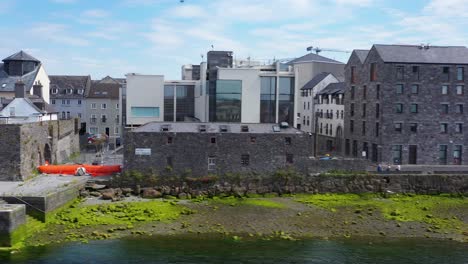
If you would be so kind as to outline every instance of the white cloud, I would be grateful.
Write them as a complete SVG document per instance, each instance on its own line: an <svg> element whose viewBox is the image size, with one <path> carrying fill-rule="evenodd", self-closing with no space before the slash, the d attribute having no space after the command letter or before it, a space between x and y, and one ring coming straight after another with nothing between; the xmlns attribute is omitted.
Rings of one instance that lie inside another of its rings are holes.
<svg viewBox="0 0 468 264"><path fill-rule="evenodd" d="M74 46L89 46L90 42L83 38L70 33L68 26L63 24L45 23L39 23L32 28L29 32L37 38L42 39L48 41L48 40L56 42L63 44Z"/></svg>
<svg viewBox="0 0 468 264"><path fill-rule="evenodd" d="M369 6L374 3L374 0L334 0L337 4L342 5L349 5L365 7L363 6Z"/></svg>
<svg viewBox="0 0 468 264"><path fill-rule="evenodd" d="M199 6L195 5L180 5L169 11L169 15L172 16L183 18L199 18L206 17L208 13L207 14L207 10L203 10L203 8Z"/></svg>
<svg viewBox="0 0 468 264"><path fill-rule="evenodd" d="M108 11L100 9L89 9L91 10L87 10L82 13L82 16L90 18L105 18L110 16L110 14Z"/></svg>

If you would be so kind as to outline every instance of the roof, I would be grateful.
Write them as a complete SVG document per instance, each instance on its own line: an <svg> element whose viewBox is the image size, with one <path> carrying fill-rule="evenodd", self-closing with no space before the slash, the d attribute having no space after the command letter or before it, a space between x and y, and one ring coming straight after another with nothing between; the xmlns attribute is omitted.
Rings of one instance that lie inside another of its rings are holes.
<svg viewBox="0 0 468 264"><path fill-rule="evenodd" d="M354 52L357 56L361 62L361 63L365 63L364 62L369 52L369 50L354 50Z"/></svg>
<svg viewBox="0 0 468 264"><path fill-rule="evenodd" d="M468 64L468 49L463 46L428 46L428 48L424 48L419 45L385 45L377 44L372 47L374 47L384 62L417 63L446 64Z"/></svg>
<svg viewBox="0 0 468 264"><path fill-rule="evenodd" d="M321 73L320 73L315 76L302 87L301 90L307 90L312 89L329 75L332 74L327 72L323 72Z"/></svg>
<svg viewBox="0 0 468 264"><path fill-rule="evenodd" d="M184 133L245 133L262 134L269 133L292 134L303 134L304 132L292 127L284 128L279 129L279 132L273 132L273 126L278 126L277 124L257 123L253 124L231 123L214 123L192 122L150 122L131 131L134 132L161 132L161 128L164 126L169 126L169 132ZM248 126L248 132L241 132L241 126ZM206 128L206 132L200 132L200 126L204 125ZM221 132L220 130L223 125L227 128L227 132Z"/></svg>
<svg viewBox="0 0 468 264"><path fill-rule="evenodd" d="M29 61L40 62L39 60L33 57L22 50L2 60L5 62L6 61Z"/></svg>
<svg viewBox="0 0 468 264"><path fill-rule="evenodd" d="M34 81L39 70L41 66L41 64L40 64L32 71L22 76L11 76L7 74L4 70L4 64L0 62L0 92L14 92L15 90L15 83L19 80L21 79L25 84L25 90L28 91L32 88Z"/></svg>
<svg viewBox="0 0 468 264"><path fill-rule="evenodd" d="M104 83L97 81L92 81L91 86L87 95L88 98L101 98L114 99L118 99L119 97L120 88L120 84L116 83Z"/></svg>
<svg viewBox="0 0 468 264"><path fill-rule="evenodd" d="M317 94L319 95L328 94L332 95L337 94L342 94L345 92L345 88L346 86L345 82L338 82L336 83L331 83L329 84L323 89L319 92Z"/></svg>
<svg viewBox="0 0 468 264"><path fill-rule="evenodd" d="M71 94L65 94L61 92L67 89L73 89L75 90L82 89L85 91L89 89L91 81L90 76L79 76L57 75L49 75L50 83L50 89L59 89L59 94L51 94L51 98L57 98L62 97L64 98L83 97L85 93L82 95L75 93Z"/></svg>
<svg viewBox="0 0 468 264"><path fill-rule="evenodd" d="M314 53L310 53L295 59L289 62L288 63L288 64L292 64L308 62L317 62L334 63L343 64L343 63L338 61L327 58Z"/></svg>

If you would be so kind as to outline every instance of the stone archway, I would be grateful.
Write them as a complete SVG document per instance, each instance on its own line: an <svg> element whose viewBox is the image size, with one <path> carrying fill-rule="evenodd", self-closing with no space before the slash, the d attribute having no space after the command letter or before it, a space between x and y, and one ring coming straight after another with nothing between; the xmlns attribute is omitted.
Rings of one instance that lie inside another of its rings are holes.
<svg viewBox="0 0 468 264"><path fill-rule="evenodd" d="M44 160L47 162L52 163L52 157L51 150L49 144L45 144L44 149Z"/></svg>

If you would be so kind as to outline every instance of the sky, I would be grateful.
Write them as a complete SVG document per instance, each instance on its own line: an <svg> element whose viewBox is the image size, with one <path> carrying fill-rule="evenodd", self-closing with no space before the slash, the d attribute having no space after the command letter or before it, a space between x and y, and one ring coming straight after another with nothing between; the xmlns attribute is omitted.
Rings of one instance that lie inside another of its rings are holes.
<svg viewBox="0 0 468 264"><path fill-rule="evenodd" d="M105 76L122 77L128 73L155 74L165 75L165 79L181 79L180 69L183 64L197 64L206 59L206 53L212 49L233 51L235 59L247 59L265 61L282 58L293 58L305 55L307 46L348 51L355 49L368 49L374 44L396 44L467 45L468 35L468 0L241 0L183 0L128 0L0 0L0 57L4 58L20 50L24 50L41 61L49 75L91 75L94 80ZM350 54L343 52L320 52L323 56L346 62Z"/></svg>

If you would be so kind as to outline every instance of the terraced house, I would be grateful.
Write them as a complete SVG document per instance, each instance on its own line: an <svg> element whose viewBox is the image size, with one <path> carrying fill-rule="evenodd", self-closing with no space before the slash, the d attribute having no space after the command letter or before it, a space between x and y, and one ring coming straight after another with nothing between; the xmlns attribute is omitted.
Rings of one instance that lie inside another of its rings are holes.
<svg viewBox="0 0 468 264"><path fill-rule="evenodd" d="M466 156L468 141L464 127L468 124L468 115L464 113L467 102L466 87L467 83L468 51L466 47L451 46L405 45L375 45L369 50L354 50L345 68L346 87L345 98L345 155L366 158L376 162L399 164L468 164Z"/></svg>

